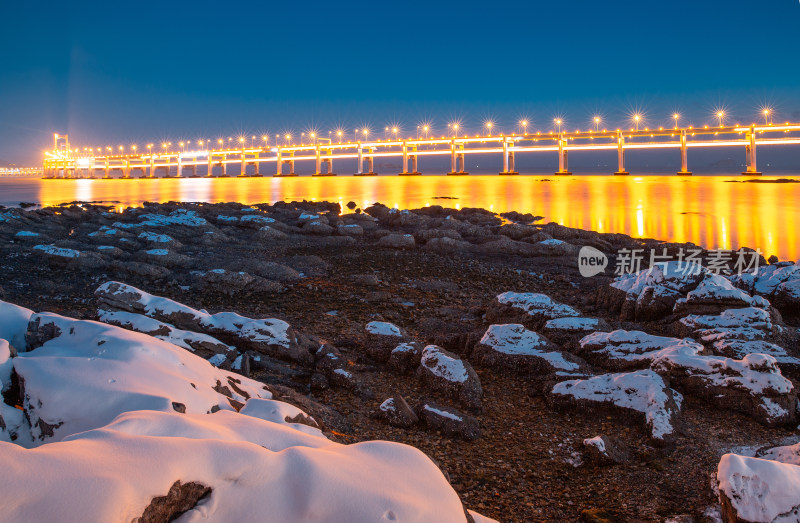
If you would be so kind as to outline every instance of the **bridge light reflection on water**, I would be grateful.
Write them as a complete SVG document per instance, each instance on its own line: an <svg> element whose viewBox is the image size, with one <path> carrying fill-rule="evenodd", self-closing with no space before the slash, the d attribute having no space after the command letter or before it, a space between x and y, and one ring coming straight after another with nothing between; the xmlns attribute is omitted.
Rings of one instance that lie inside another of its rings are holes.
<svg viewBox="0 0 800 523"><path fill-rule="evenodd" d="M3 180L1 204L10 205L29 200L48 205L80 200L118 202L117 207L138 206L145 201L187 201L259 203L298 200L334 201L344 204L352 200L362 208L376 201L403 209L435 205L455 208L480 207L499 213L513 210L544 216L544 222L553 221L571 227L683 242L688 241L710 248L737 248L743 246L761 249L766 255L775 254L784 260L798 260L800 248L797 244L797 224L800 220L800 183L741 183L740 175L686 177L664 176L613 177L601 176L526 176L504 177L479 175L467 177L428 176L406 177L385 176L369 177L228 178L194 179L106 180L101 179L49 180L33 179Z"/></svg>

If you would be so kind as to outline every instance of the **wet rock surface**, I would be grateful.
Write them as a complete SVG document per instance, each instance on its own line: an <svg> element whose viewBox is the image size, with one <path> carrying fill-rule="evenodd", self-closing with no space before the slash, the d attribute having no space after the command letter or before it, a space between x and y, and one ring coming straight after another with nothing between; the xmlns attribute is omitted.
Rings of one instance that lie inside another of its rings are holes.
<svg viewBox="0 0 800 523"><path fill-rule="evenodd" d="M538 223L537 217L512 214L502 217L480 209L448 209L435 205L405 213L377 204L355 214L327 202L280 202L270 205L149 203L120 213L113 208L86 204L12 212L0 226L3 299L39 310L98 320L98 310L132 314L167 325L146 332L185 346L209 360L223 354L221 365L265 382L275 398L304 409L331 438L347 443L373 439L403 441L421 449L437 461L467 506L503 521L571 521L593 517L614 521L660 521L686 513L697 521L720 500L707 481L731 448L774 445L790 433L757 411L767 398L787 410L792 392L754 394L731 384L708 386L712 371L664 357L668 348L683 345L676 353L706 365L733 360L741 363L720 367L729 382L751 370L787 387L797 375L797 268L776 262L753 280L682 274L670 267L617 279L607 273L584 279L578 274L574 252L588 244L612 257L618 249L667 245L657 242ZM118 297L95 297L96 289L111 280L187 307L147 314L147 305ZM421 370L424 350L434 344L448 362L462 362L469 378L471 389ZM264 340L278 322L226 330L199 320L230 312L243 319L286 322L288 346ZM671 340L653 348L625 347L611 340L589 346L581 340L617 331L638 332ZM388 398L404 398L403 421L377 421L373 416ZM491 326L520 325L506 345L481 343ZM600 435L621 453L590 457L584 442ZM616 387L610 375L646 373L638 388ZM580 388L595 379L593 397L552 393L556 387ZM371 322L396 325L400 336L377 334L366 330ZM32 347L60 334L33 328L30 337ZM547 358L526 368L518 355L540 350ZM237 383L218 384L235 403ZM639 410L632 407L635 397L654 399ZM579 370L551 365L556 356ZM80 253L74 257L57 255L57 248ZM624 392L622 399L608 397L612 390ZM605 465L575 467L576 455L588 465ZM659 432L664 420L673 430ZM532 373L548 380L528 380Z"/></svg>

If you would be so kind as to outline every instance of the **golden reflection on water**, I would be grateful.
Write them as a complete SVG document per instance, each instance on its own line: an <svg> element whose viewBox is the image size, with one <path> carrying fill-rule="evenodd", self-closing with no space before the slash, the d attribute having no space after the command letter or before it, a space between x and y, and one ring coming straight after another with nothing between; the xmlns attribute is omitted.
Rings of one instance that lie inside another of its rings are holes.
<svg viewBox="0 0 800 523"><path fill-rule="evenodd" d="M566 226L681 242L688 241L710 248L737 248L743 246L759 248L767 255L776 254L779 258L796 260L799 256L796 225L800 216L800 183L729 183L725 180L743 180L736 176L703 176L687 177L665 176L564 176L466 176L420 176L256 178L91 180L31 180L33 186L15 202L33 200L46 206L71 201L118 201L121 207L140 205L144 201L167 201L172 200L216 202L235 201L249 204L282 200L330 200L344 204L352 200L362 207L377 202L401 208L413 208L437 204L449 207L482 207L498 213L513 210L532 213ZM10 201L7 193L2 200Z"/></svg>

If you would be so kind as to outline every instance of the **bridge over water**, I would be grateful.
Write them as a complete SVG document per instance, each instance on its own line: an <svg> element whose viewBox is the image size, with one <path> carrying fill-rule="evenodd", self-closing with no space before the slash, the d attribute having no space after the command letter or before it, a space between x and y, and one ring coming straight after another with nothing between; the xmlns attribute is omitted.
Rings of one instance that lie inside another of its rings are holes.
<svg viewBox="0 0 800 523"><path fill-rule="evenodd" d="M70 148L68 136L55 134L54 149L45 153L42 174L47 178L109 178L114 171L122 172L122 178L155 178L159 173L164 177L187 177L264 176L269 171L272 176L295 176L295 162L313 162L315 166L314 176L335 176L334 162L356 159L356 176L375 176L375 158L395 158L403 160L400 172L386 173L408 176L421 174L420 165L426 156L450 156L450 175L467 175L465 157L472 154L498 155L499 175L516 175L515 162L517 154L539 154L556 153L558 161L557 175L570 175L568 160L570 154L583 151L617 150L618 168L614 175L627 175L624 156L628 150L673 148L679 151L680 167L676 175L691 175L688 165L688 149L704 147L740 147L745 154L747 167L743 175L761 175L757 168L756 153L758 147L800 144L800 123L782 125L763 125L631 130L525 133L505 135L452 136L439 138L374 140L335 142L329 139L315 138L311 144L289 144L270 146L247 146L245 139L240 138L238 147L222 143L214 150L212 141L198 142L199 149L191 149L193 143L188 143L179 150L171 150L171 144L146 145L145 150L126 153L121 149L117 155L110 148Z"/></svg>

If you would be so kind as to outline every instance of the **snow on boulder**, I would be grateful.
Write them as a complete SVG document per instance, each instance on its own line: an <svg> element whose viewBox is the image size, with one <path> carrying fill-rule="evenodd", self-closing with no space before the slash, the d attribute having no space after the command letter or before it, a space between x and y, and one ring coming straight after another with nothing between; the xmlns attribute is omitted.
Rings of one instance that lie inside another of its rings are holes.
<svg viewBox="0 0 800 523"><path fill-rule="evenodd" d="M454 354L434 345L428 345L423 349L420 365L417 370L417 374L428 387L459 401L468 408L479 409L481 405L482 391L480 380L471 365Z"/></svg>
<svg viewBox="0 0 800 523"><path fill-rule="evenodd" d="M279 424L286 424L298 431L317 436L323 435L316 421L310 416L298 408L287 403L270 399L250 398L239 412L244 415L249 416Z"/></svg>
<svg viewBox="0 0 800 523"><path fill-rule="evenodd" d="M25 340L25 335L28 323L33 314L32 310L9 303L0 301L0 338L8 341L13 348L20 352L25 351L27 347Z"/></svg>
<svg viewBox="0 0 800 523"><path fill-rule="evenodd" d="M387 362L390 357L393 350L397 345L399 341L404 341L407 339L404 332L396 325L388 322L378 321L372 321L367 324L365 328L367 334L365 342L367 352L371 358L379 362Z"/></svg>
<svg viewBox="0 0 800 523"><path fill-rule="evenodd" d="M387 362L390 369L399 374L405 374L417 368L420 364L423 348L422 344L415 342L404 342L397 345L391 352Z"/></svg>
<svg viewBox="0 0 800 523"><path fill-rule="evenodd" d="M759 449L756 453L756 457L776 461L782 463L800 466L800 443L796 443L792 445L769 447Z"/></svg>
<svg viewBox="0 0 800 523"><path fill-rule="evenodd" d="M366 331L370 334L383 336L404 337L399 327L389 322L373 321L366 324Z"/></svg>
<svg viewBox="0 0 800 523"><path fill-rule="evenodd" d="M613 371L617 371L648 368L654 359L658 358L665 351L677 351L688 354L699 354L705 349L702 345L690 339L681 339L651 335L640 331L615 330L611 332L598 332L590 334L580 340L580 349L579 354L591 363Z"/></svg>
<svg viewBox="0 0 800 523"><path fill-rule="evenodd" d="M747 457L729 453L722 456L717 468L717 481L723 519L727 522L746 522L771 523L800 521L800 466L764 459Z"/></svg>
<svg viewBox="0 0 800 523"><path fill-rule="evenodd" d="M200 521L353 521L466 522L465 510L459 498L436 465L418 449L397 443L380 441L344 445L330 441L320 435L305 433L289 425L228 411L207 415L142 411L123 414L106 426L31 450L0 442L0 468L10 472L0 477L4 499L15 501L4 506L3 518L12 521L137 521L149 510L161 511L158 520ZM195 496L183 496L184 508L172 507L159 497L183 491L181 485L198 487Z"/></svg>
<svg viewBox="0 0 800 523"><path fill-rule="evenodd" d="M392 426L403 428L407 428L412 426L419 422L419 418L412 408L409 406L404 397L398 394L383 401L376 412L375 417L386 420Z"/></svg>
<svg viewBox="0 0 800 523"><path fill-rule="evenodd" d="M757 353L770 355L775 358L782 373L791 377L800 378L800 358L790 355L784 347L762 340L752 340L723 338L715 341L712 346L714 352L719 355L735 359L740 359L749 354Z"/></svg>
<svg viewBox="0 0 800 523"><path fill-rule="evenodd" d="M735 287L726 277L711 273L705 275L705 277L696 288L688 292L685 297L676 301L674 308L675 314L708 314L719 313L727 309L750 307L756 307L766 309L770 307L769 301L760 296L750 296L747 292Z"/></svg>
<svg viewBox="0 0 800 523"><path fill-rule="evenodd" d="M605 320L597 318L581 317L565 317L548 320L544 325L542 333L549 339L566 350L570 350L577 348L579 340L586 335L595 332L607 332L612 329Z"/></svg>
<svg viewBox="0 0 800 523"><path fill-rule="evenodd" d="M662 375L668 377L671 383L685 393L701 397L710 403L723 408L727 408L748 414L760 422L769 425L784 425L795 424L797 396L791 381L782 376L774 357L762 354L749 354L740 360L736 360L718 356L704 356L678 351L664 351L652 362L652 369Z"/></svg>
<svg viewBox="0 0 800 523"><path fill-rule="evenodd" d="M310 365L313 361L313 357L288 323L278 319L251 319L232 312L223 312L212 314L194 309L169 299L152 295L126 284L112 281L99 286L95 293L101 308L108 310L118 310L138 313L175 326L181 329L205 333L215 336L227 336L241 349L247 347L270 356Z"/></svg>
<svg viewBox="0 0 800 523"><path fill-rule="evenodd" d="M585 363L579 358L568 353L558 351L555 345L546 338L534 332L527 329L521 324L490 325L474 349L470 357L481 365L500 370L539 375L560 372L573 373L585 371Z"/></svg>
<svg viewBox="0 0 800 523"><path fill-rule="evenodd" d="M179 208L166 215L147 213L138 216L140 221L137 223L114 222L111 227L118 229L133 229L141 227L164 227L173 226L196 227L208 227L208 222L194 211Z"/></svg>
<svg viewBox="0 0 800 523"><path fill-rule="evenodd" d="M121 311L110 311L98 309L97 313L99 321L149 335L195 353L202 358L209 360L215 358L213 365L218 366L238 354L234 347L227 345L208 335L179 329L173 326L143 315Z"/></svg>
<svg viewBox="0 0 800 523"><path fill-rule="evenodd" d="M72 319L49 313L33 314L28 328L29 352L21 353L13 359L14 369L20 380L20 401L30 422L32 437L38 442L48 439L58 440L69 434L100 427L108 423L121 413L133 410L155 410L165 412L205 413L221 409L238 409L251 397L271 398L270 394L260 383L215 368L206 361L170 343L142 334L98 322Z"/></svg>
<svg viewBox="0 0 800 523"><path fill-rule="evenodd" d="M614 409L628 416L643 420L654 441L665 444L674 437L683 396L669 388L661 376L651 370L641 370L626 373L606 374L584 379L562 381L554 386L548 398L556 406L570 407L593 411L602 406Z"/></svg>
<svg viewBox="0 0 800 523"><path fill-rule="evenodd" d="M800 322L800 273L795 278L790 281L785 282L779 285L775 293L774 301L775 307L779 309L786 317L786 318L796 322Z"/></svg>
<svg viewBox="0 0 800 523"><path fill-rule="evenodd" d="M601 287L598 297L599 305L614 312L619 311L621 320L649 321L659 319L671 313L677 301L700 283L707 273L706 269L691 266L675 261L658 265L630 274L625 274L618 277L607 287Z"/></svg>
<svg viewBox="0 0 800 523"><path fill-rule="evenodd" d="M474 417L451 407L442 405L431 401L422 401L416 408L417 415L422 422L428 429L440 431L446 437L461 439L467 441L474 441L480 437L480 432L479 421Z"/></svg>
<svg viewBox="0 0 800 523"><path fill-rule="evenodd" d="M588 463L598 466L621 464L630 461L631 456L629 451L621 441L613 437L601 435L589 438L583 440L583 460Z"/></svg>
<svg viewBox="0 0 800 523"><path fill-rule="evenodd" d="M734 339L757 340L765 339L777 335L781 332L781 327L773 323L773 319L768 311L761 308L748 307L744 308L726 310L716 315L689 315L681 318L679 325L688 333L698 338L704 343L712 343L721 339Z"/></svg>
<svg viewBox="0 0 800 523"><path fill-rule="evenodd" d="M539 330L547 320L566 317L579 317L580 313L572 307L556 302L546 295L537 293L521 293L508 291L497 296L488 307L486 314L487 321L494 323L520 323L533 330Z"/></svg>

